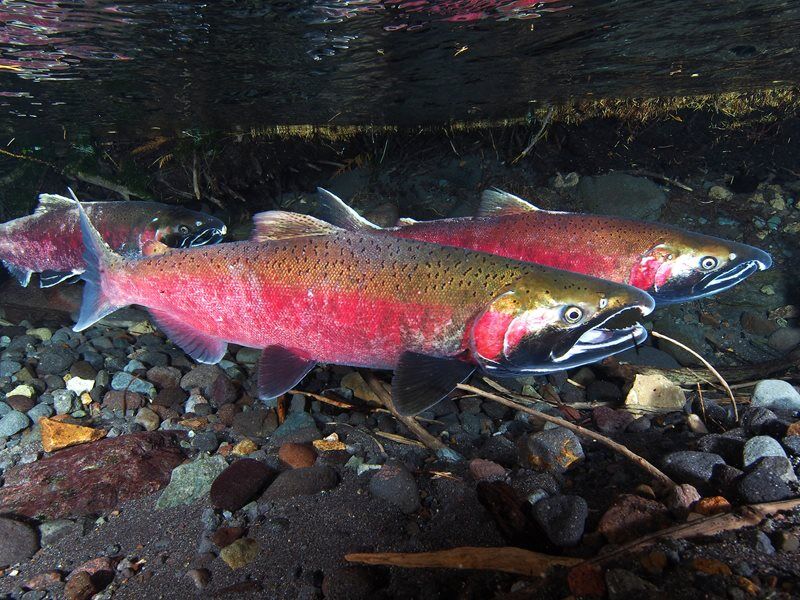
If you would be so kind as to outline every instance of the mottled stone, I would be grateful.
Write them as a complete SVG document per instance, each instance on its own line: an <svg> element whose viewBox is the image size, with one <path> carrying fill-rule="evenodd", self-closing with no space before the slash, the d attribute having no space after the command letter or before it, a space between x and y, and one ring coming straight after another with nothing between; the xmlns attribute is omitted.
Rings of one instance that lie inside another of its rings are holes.
<svg viewBox="0 0 800 600"><path fill-rule="evenodd" d="M294 497L300 495L312 495L336 487L339 482L338 474L332 468L325 466L314 466L306 468L293 469L282 472L278 476L262 495L260 500L273 501Z"/></svg>
<svg viewBox="0 0 800 600"><path fill-rule="evenodd" d="M536 521L545 532L551 542L562 547L576 546L583 536L586 520L588 516L588 506L585 500L579 496L573 495L565 495L545 498L536 503L533 509L533 515Z"/></svg>
<svg viewBox="0 0 800 600"><path fill-rule="evenodd" d="M255 540L248 538L243 538L235 541L220 551L220 556L227 565L232 569L242 568L257 558L260 552L260 548L258 544Z"/></svg>
<svg viewBox="0 0 800 600"><path fill-rule="evenodd" d="M520 459L523 465L532 467L538 470L560 473L565 471L584 458L583 450L577 437L570 431L564 428L558 427L529 435L522 442L520 452Z"/></svg>
<svg viewBox="0 0 800 600"><path fill-rule="evenodd" d="M763 380L758 383L754 389L751 399L751 406L756 407L762 407L772 409L776 409L800 411L800 392L787 382L782 380Z"/></svg>
<svg viewBox="0 0 800 600"><path fill-rule="evenodd" d="M612 505L601 518L597 530L604 535L610 542L618 544L626 542L646 534L669 526L670 522L667 508L661 503L634 495L622 494Z"/></svg>
<svg viewBox="0 0 800 600"><path fill-rule="evenodd" d="M6 470L4 486L0 490L0 512L14 513L30 517L56 518L97 513L112 509L123 501L151 494L168 483L171 471L184 460L176 434L163 432L133 434L100 440L89 445L82 445L62 450L52 456L32 463Z"/></svg>
<svg viewBox="0 0 800 600"><path fill-rule="evenodd" d="M383 465L371 478L369 488L371 494L396 506L403 512L407 514L413 513L420 509L419 490L413 475L399 462L394 462Z"/></svg>
<svg viewBox="0 0 800 600"><path fill-rule="evenodd" d="M13 519L0 517L0 567L12 565L26 560L33 556L39 548L39 541L36 531L27 524Z"/></svg>
<svg viewBox="0 0 800 600"><path fill-rule="evenodd" d="M27 428L31 423L27 415L14 409L0 418L0 436L5 437L9 437Z"/></svg>
<svg viewBox="0 0 800 600"><path fill-rule="evenodd" d="M305 444L299 444L288 442L281 445L278 455L280 460L289 467L294 468L301 468L313 466L316 461L317 455L313 447Z"/></svg>
<svg viewBox="0 0 800 600"><path fill-rule="evenodd" d="M202 456L191 462L183 464L175 468L172 472L169 484L163 491L156 504L156 508L165 508L194 503L204 497L210 491L213 481L229 466L222 456L216 455L212 457Z"/></svg>
<svg viewBox="0 0 800 600"><path fill-rule="evenodd" d="M99 440L106 436L107 431L101 429L97 429L76 425L47 418L43 418L39 423L40 427L43 449L47 452L53 452L65 448Z"/></svg>
<svg viewBox="0 0 800 600"><path fill-rule="evenodd" d="M745 443L743 451L743 464L745 469L749 468L766 456L771 456L786 457L786 454L778 441L768 436L757 436L750 439Z"/></svg>
<svg viewBox="0 0 800 600"><path fill-rule="evenodd" d="M718 454L694 451L679 451L668 454L663 460L663 467L666 473L681 483L688 483L701 490L707 490L715 469L719 465L724 465L725 461Z"/></svg>

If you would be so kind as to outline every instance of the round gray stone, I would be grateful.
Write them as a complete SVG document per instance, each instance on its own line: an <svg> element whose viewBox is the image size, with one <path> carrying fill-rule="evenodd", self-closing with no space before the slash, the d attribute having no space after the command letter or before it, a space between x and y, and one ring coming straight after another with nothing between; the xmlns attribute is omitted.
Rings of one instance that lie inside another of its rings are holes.
<svg viewBox="0 0 800 600"><path fill-rule="evenodd" d="M0 436L5 437L9 437L23 430L29 426L31 422L27 415L18 411L12 410L0 419Z"/></svg>
<svg viewBox="0 0 800 600"><path fill-rule="evenodd" d="M565 495L545 498L536 503L533 510L533 514L536 521L545 532L551 542L562 547L574 546L579 543L583 535L585 527L585 522L588 516L588 506L585 500L579 496L573 495Z"/></svg>
<svg viewBox="0 0 800 600"><path fill-rule="evenodd" d="M785 381L779 380L763 380L758 383L755 388L751 400L751 406L773 409L791 410L800 411L800 393L792 385Z"/></svg>
<svg viewBox="0 0 800 600"><path fill-rule="evenodd" d="M743 466L746 469L754 465L763 458L769 456L774 456L786 458L785 452L778 441L768 436L757 436L750 439L745 443L743 451Z"/></svg>

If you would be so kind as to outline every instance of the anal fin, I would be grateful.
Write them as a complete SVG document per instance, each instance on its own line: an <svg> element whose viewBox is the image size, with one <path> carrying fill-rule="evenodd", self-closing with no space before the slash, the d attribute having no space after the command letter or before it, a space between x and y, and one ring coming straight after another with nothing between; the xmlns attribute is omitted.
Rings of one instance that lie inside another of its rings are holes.
<svg viewBox="0 0 800 600"><path fill-rule="evenodd" d="M215 364L221 360L227 349L227 342L199 331L190 325L177 319L168 312L150 308L149 312L159 327L173 342L198 362L208 364Z"/></svg>
<svg viewBox="0 0 800 600"><path fill-rule="evenodd" d="M408 351L400 356L392 381L392 399L398 413L404 416L413 416L436 404L443 399L474 372L476 366L455 358L440 358Z"/></svg>
<svg viewBox="0 0 800 600"><path fill-rule="evenodd" d="M263 350L258 362L257 384L259 398L265 401L279 396L285 393L301 381L316 364L316 362L290 349L277 345L267 347Z"/></svg>
<svg viewBox="0 0 800 600"><path fill-rule="evenodd" d="M63 282L68 281L73 284L80 279L81 271L55 271L47 270L40 272L39 277L40 287L45 288L51 287Z"/></svg>

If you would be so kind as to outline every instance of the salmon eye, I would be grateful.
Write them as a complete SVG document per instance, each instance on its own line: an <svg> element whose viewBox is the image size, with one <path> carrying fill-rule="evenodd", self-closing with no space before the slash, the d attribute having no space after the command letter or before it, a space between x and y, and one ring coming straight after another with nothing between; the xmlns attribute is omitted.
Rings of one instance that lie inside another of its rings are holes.
<svg viewBox="0 0 800 600"><path fill-rule="evenodd" d="M179 225L178 232L182 235L187 235L189 232L189 228L185 225L181 225L180 227Z"/></svg>
<svg viewBox="0 0 800 600"><path fill-rule="evenodd" d="M576 306L567 306L563 312L562 317L565 322L569 324L574 324L578 322L582 319L584 314L582 309Z"/></svg>
<svg viewBox="0 0 800 600"><path fill-rule="evenodd" d="M718 265L718 261L715 257L711 256L706 256L701 259L700 264L701 269L708 271L713 269Z"/></svg>

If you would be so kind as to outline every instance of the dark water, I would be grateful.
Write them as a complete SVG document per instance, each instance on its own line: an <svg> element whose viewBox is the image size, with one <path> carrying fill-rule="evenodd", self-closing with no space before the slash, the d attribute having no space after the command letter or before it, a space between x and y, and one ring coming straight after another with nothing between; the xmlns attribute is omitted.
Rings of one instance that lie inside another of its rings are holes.
<svg viewBox="0 0 800 600"><path fill-rule="evenodd" d="M450 0L445 2L384 0L277 2L244 1L182 2L149 2L6 0L0 4L0 132L23 139L29 135L44 139L80 129L98 135L146 133L149 129L235 128L279 124L413 124L525 115L530 103L588 96L639 96L722 91L796 81L800 66L797 33L800 22L800 3L793 0L759 0L722 2L617 0Z"/></svg>

